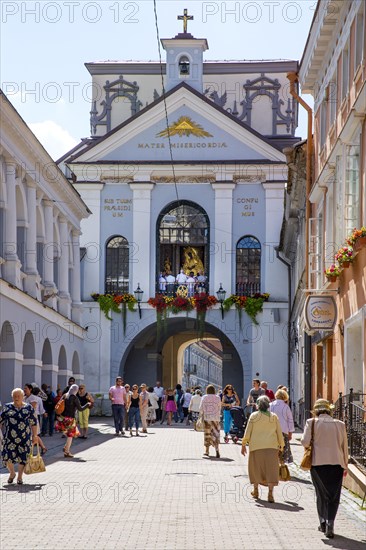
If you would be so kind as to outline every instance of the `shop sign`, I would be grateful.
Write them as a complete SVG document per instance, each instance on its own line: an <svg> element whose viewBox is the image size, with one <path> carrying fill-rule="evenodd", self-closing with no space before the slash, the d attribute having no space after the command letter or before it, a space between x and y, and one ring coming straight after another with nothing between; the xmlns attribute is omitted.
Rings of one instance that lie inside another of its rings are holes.
<svg viewBox="0 0 366 550"><path fill-rule="evenodd" d="M305 319L308 331L333 330L337 319L337 308L335 300L333 296L312 295L307 297L305 304Z"/></svg>

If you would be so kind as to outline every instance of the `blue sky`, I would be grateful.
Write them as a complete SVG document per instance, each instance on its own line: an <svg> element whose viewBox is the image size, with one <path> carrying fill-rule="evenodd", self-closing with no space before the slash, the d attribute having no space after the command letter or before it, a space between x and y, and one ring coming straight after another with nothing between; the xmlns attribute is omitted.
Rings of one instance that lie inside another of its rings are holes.
<svg viewBox="0 0 366 550"><path fill-rule="evenodd" d="M158 60L158 53L153 6L153 0L132 1L106 0L97 2L80 0L36 1L12 1L2 0L0 4L1 14L1 88L55 160L81 139L89 136L90 86L90 75L84 66L85 62L101 60ZM232 2L157 0L160 38L169 38L182 31L182 23L176 20L185 7L194 18L187 28L194 36L208 38L209 50L205 52L205 59L223 60L228 59L301 59L315 8L317 2L305 0L290 1L274 0ZM306 116L300 107L300 123L297 135L306 136Z"/></svg>

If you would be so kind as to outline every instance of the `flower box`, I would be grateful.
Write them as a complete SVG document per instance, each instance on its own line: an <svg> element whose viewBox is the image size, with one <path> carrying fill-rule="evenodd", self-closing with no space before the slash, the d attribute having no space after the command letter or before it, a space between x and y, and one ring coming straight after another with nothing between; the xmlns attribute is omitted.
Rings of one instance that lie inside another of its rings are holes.
<svg viewBox="0 0 366 550"><path fill-rule="evenodd" d="M366 247L366 236L361 236L363 237L360 237L355 241L354 248L355 251L358 252L363 248Z"/></svg>

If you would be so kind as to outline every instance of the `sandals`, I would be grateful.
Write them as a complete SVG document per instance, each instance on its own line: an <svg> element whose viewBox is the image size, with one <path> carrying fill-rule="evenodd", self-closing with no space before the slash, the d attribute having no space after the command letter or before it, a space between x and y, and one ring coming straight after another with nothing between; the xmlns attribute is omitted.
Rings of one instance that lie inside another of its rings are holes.
<svg viewBox="0 0 366 550"><path fill-rule="evenodd" d="M259 493L258 489L253 489L252 493L251 491L251 495L254 499L258 499L259 497Z"/></svg>
<svg viewBox="0 0 366 550"><path fill-rule="evenodd" d="M275 502L274 498L272 493L269 493L268 496L268 502L273 503Z"/></svg>
<svg viewBox="0 0 366 550"><path fill-rule="evenodd" d="M18 485L23 485L24 483L22 479L18 479L17 482Z"/></svg>
<svg viewBox="0 0 366 550"><path fill-rule="evenodd" d="M73 456L69 451L64 450L64 457L70 458L74 458L74 454Z"/></svg>
<svg viewBox="0 0 366 550"><path fill-rule="evenodd" d="M41 454L42 456L46 453L48 449L46 448L42 448L41 450Z"/></svg>
<svg viewBox="0 0 366 550"><path fill-rule="evenodd" d="M12 484L16 476L14 474L14 477L9 476L8 480L7 481L8 484Z"/></svg>

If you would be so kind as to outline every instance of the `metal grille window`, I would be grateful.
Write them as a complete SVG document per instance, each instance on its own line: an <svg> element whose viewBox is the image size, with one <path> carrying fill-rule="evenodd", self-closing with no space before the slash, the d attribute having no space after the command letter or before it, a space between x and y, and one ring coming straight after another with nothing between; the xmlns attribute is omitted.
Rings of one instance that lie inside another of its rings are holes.
<svg viewBox="0 0 366 550"><path fill-rule="evenodd" d="M259 241L253 236L244 236L238 241L236 249L236 295L251 295L260 292L261 264L261 246Z"/></svg>
<svg viewBox="0 0 366 550"><path fill-rule="evenodd" d="M106 248L106 264L105 287L105 293L125 293L129 292L129 244L126 238L119 236L111 238L107 243Z"/></svg>

